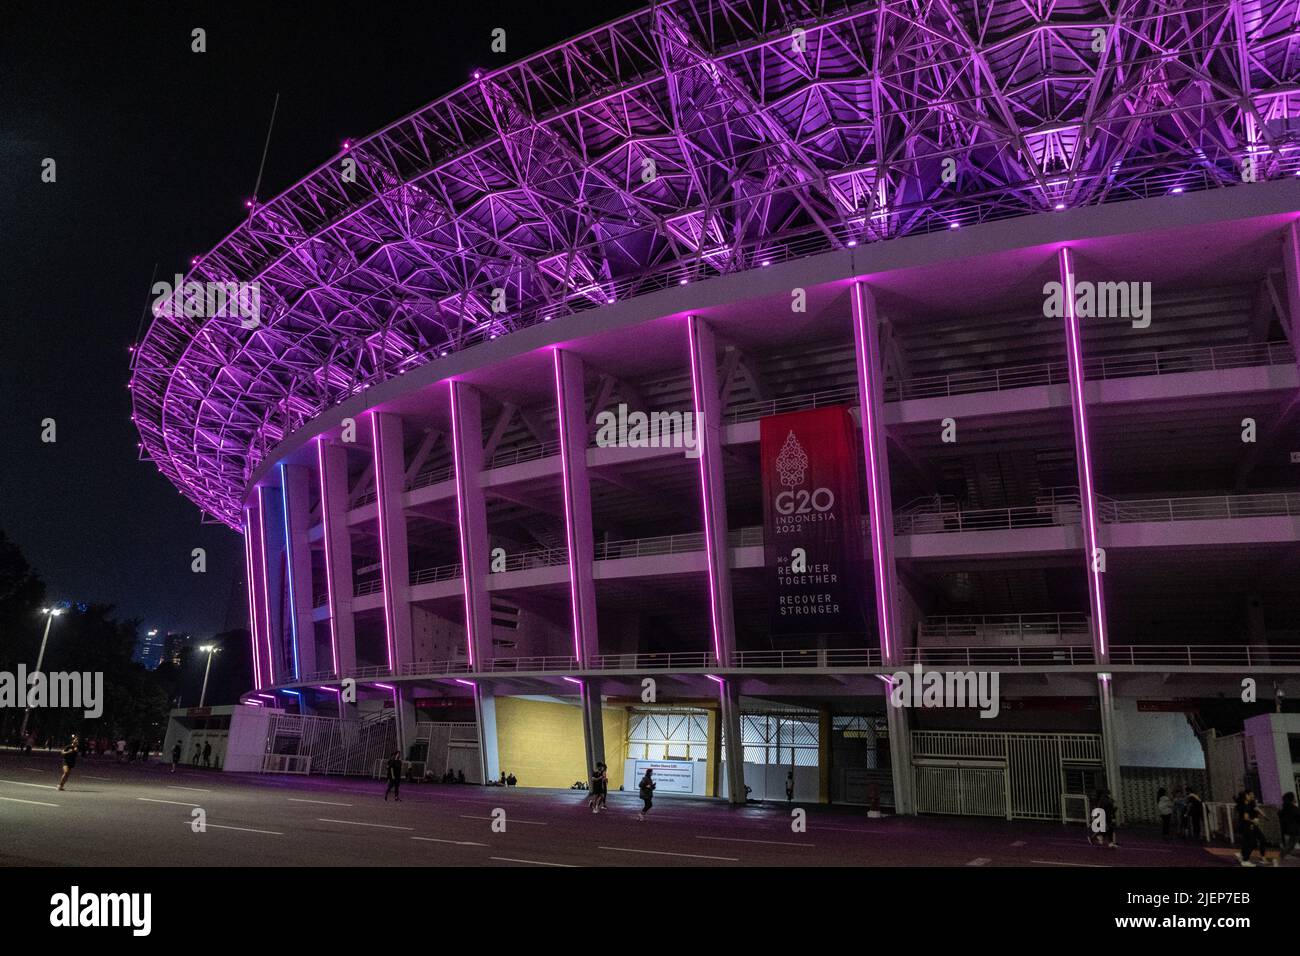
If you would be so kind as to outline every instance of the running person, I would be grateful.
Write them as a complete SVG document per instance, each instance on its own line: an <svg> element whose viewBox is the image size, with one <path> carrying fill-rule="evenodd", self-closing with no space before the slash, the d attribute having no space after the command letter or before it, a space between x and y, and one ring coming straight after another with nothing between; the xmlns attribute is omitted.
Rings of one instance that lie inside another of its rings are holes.
<svg viewBox="0 0 1300 956"><path fill-rule="evenodd" d="M389 792L393 793L395 802L400 802L400 788L402 769L401 750L393 751L393 756L387 763L387 785L384 796L385 801L387 801Z"/></svg>
<svg viewBox="0 0 1300 956"><path fill-rule="evenodd" d="M76 764L79 745L78 737L74 734L71 738L70 742L62 751L62 775L58 785L58 790L63 791L68 780Z"/></svg>
<svg viewBox="0 0 1300 956"><path fill-rule="evenodd" d="M182 744L177 740L172 750L172 758L171 773L174 774L181 759L182 755Z"/></svg>
<svg viewBox="0 0 1300 956"><path fill-rule="evenodd" d="M652 778L652 769L647 768L644 776L639 783L639 794L643 802L643 808L639 815L639 820L644 821L652 806L653 795L656 785Z"/></svg>
<svg viewBox="0 0 1300 956"><path fill-rule="evenodd" d="M606 764L602 762L598 764L599 772L599 791L597 805L597 809L602 810L607 809L608 782L608 768Z"/></svg>
<svg viewBox="0 0 1300 956"><path fill-rule="evenodd" d="M597 763L590 775L590 795L588 803L593 814L597 813L599 809L602 768L603 764Z"/></svg>

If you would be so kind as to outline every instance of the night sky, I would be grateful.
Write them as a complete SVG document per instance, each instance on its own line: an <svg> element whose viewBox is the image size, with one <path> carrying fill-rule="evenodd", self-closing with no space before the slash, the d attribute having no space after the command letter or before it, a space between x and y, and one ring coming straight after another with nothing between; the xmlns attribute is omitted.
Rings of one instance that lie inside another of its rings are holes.
<svg viewBox="0 0 1300 956"><path fill-rule="evenodd" d="M17 542L55 599L107 603L150 627L206 634L245 623L242 544L225 526L201 523L199 511L149 464L138 460L127 382L129 353L149 297L152 270L164 281L236 227L256 181L275 93L281 96L259 196L268 200L337 153L341 140L369 134L465 82L474 67L500 67L639 7L643 2L567 3L544 2L394 3L78 2L5 0L0 25L0 529ZM191 573L191 550L207 549L208 573ZM56 419L57 443L41 443L41 420ZM507 31L507 53L490 52L491 30ZM207 31L207 53L191 52L191 29ZM57 162L57 182L41 182L42 160Z"/></svg>

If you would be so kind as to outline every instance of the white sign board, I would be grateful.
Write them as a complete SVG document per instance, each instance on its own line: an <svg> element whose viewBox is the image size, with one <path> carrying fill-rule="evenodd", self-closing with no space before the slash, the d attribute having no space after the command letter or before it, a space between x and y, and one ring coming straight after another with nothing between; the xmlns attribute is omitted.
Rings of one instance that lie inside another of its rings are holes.
<svg viewBox="0 0 1300 956"><path fill-rule="evenodd" d="M630 778L625 777L625 785L631 792L637 792L647 769L652 770L652 779L656 785L655 794L695 794L695 775L698 761L652 760L635 759L630 761L633 773Z"/></svg>

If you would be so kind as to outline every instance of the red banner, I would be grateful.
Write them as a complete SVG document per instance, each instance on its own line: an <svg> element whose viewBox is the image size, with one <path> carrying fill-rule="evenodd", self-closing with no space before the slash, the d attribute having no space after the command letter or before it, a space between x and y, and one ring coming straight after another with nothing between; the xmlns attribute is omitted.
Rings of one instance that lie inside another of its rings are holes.
<svg viewBox="0 0 1300 956"><path fill-rule="evenodd" d="M760 422L765 561L773 635L792 634L861 632L863 618L858 584L863 538L854 425L846 407L838 406L763 418Z"/></svg>

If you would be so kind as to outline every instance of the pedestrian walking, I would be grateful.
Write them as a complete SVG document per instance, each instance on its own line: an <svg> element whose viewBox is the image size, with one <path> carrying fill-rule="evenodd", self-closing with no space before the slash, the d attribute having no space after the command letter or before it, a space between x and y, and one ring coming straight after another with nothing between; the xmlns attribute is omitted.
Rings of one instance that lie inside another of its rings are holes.
<svg viewBox="0 0 1300 956"><path fill-rule="evenodd" d="M205 768L209 768L211 765L211 761L212 749L210 741L204 743L202 754L202 763Z"/></svg>
<svg viewBox="0 0 1300 956"><path fill-rule="evenodd" d="M1295 850L1297 843L1300 838L1300 809L1297 805L1297 798L1295 792L1289 792L1284 795L1279 816L1281 836L1279 863Z"/></svg>
<svg viewBox="0 0 1300 956"><path fill-rule="evenodd" d="M1173 801L1164 787L1158 789L1156 800L1158 813L1160 817L1162 836L1168 838L1170 834L1173 809Z"/></svg>
<svg viewBox="0 0 1300 956"><path fill-rule="evenodd" d="M1240 794L1236 803L1236 811L1240 840L1240 862L1242 866L1251 867L1255 866L1251 859L1255 849L1259 850L1262 863L1266 855L1266 844L1258 824L1259 812L1253 790L1247 789Z"/></svg>
<svg viewBox="0 0 1300 956"><path fill-rule="evenodd" d="M590 795L588 803L593 814L598 813L601 787L602 764L598 762L590 774Z"/></svg>
<svg viewBox="0 0 1300 956"><path fill-rule="evenodd" d="M194 753L192 759L192 766L198 769L201 759L201 748L200 744L196 742L194 746Z"/></svg>
<svg viewBox="0 0 1300 956"><path fill-rule="evenodd" d="M171 773L174 774L181 759L182 755L182 745L178 740L174 745L172 752Z"/></svg>
<svg viewBox="0 0 1300 956"><path fill-rule="evenodd" d="M69 743L62 751L62 774L57 789L63 791L68 780L76 764L79 748L78 736L73 734Z"/></svg>
<svg viewBox="0 0 1300 956"><path fill-rule="evenodd" d="M395 750L387 763L387 783L384 798L387 802L389 793L393 794L395 802L400 802L400 787L402 772L402 762L400 750Z"/></svg>
<svg viewBox="0 0 1300 956"><path fill-rule="evenodd" d="M116 743L116 753L119 762L125 762L126 752L126 742L125 738L119 738Z"/></svg>
<svg viewBox="0 0 1300 956"><path fill-rule="evenodd" d="M639 820L644 821L652 806L653 796L656 785L652 778L652 769L648 768L645 773L639 784L639 794L643 802L643 808L639 815Z"/></svg>
<svg viewBox="0 0 1300 956"><path fill-rule="evenodd" d="M785 789L787 798L787 802L792 802L793 798L795 785L793 771L788 772L785 784Z"/></svg>
<svg viewBox="0 0 1300 956"><path fill-rule="evenodd" d="M1108 846L1112 848L1119 848L1115 835L1117 808L1108 791L1099 789L1096 793L1093 808L1101 811L1101 831L1095 831L1090 820L1089 842L1098 846Z"/></svg>
<svg viewBox="0 0 1300 956"><path fill-rule="evenodd" d="M1173 816L1172 825L1174 834L1180 839L1185 839L1187 835L1187 822L1186 818L1187 802L1184 791L1181 787L1174 790L1173 797Z"/></svg>
<svg viewBox="0 0 1300 956"><path fill-rule="evenodd" d="M1188 788L1186 817L1189 833L1192 838L1199 841L1201 838L1204 819L1204 803L1194 788Z"/></svg>

